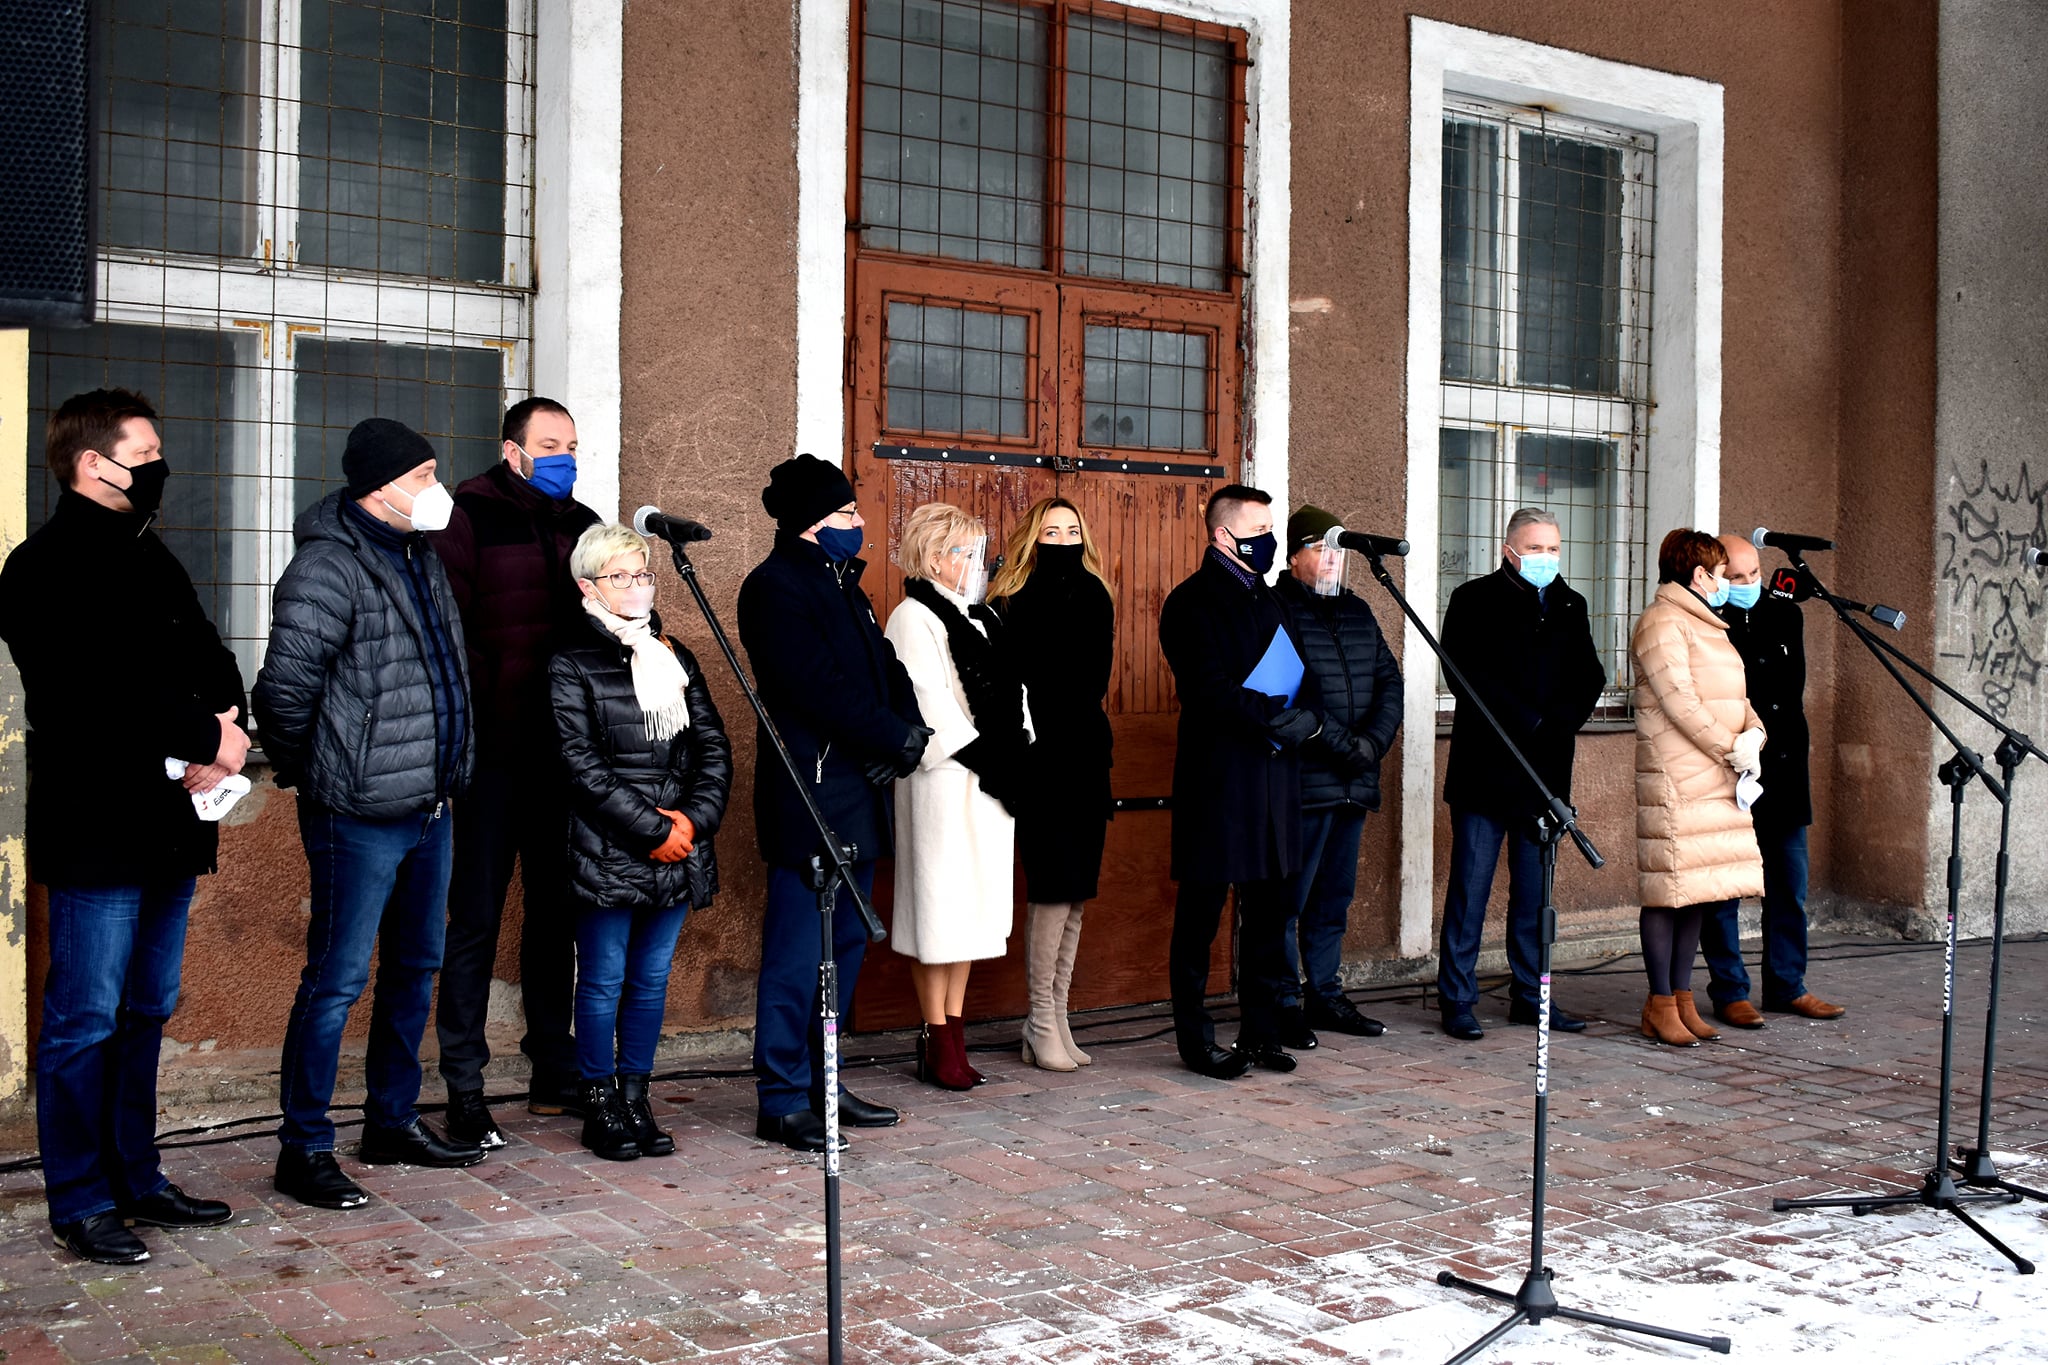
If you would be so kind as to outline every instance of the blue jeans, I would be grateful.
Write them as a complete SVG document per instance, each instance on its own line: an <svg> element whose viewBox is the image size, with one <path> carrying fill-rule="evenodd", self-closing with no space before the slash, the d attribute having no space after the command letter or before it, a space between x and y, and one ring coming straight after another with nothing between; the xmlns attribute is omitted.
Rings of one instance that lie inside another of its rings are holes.
<svg viewBox="0 0 2048 1365"><path fill-rule="evenodd" d="M651 1072L665 1010L667 988L679 932L690 906L685 902L660 911L583 907L576 912L575 943L579 972L575 993L574 1039L579 1071L585 1081Z"/></svg>
<svg viewBox="0 0 2048 1365"><path fill-rule="evenodd" d="M196 883L190 878L126 887L52 886L49 890L49 960L36 1058L38 1139L51 1222L74 1223L156 1193L166 1186L155 1143L157 1072L162 1031L177 1002L188 911Z"/></svg>
<svg viewBox="0 0 2048 1365"><path fill-rule="evenodd" d="M1807 928L1805 907L1808 891L1809 858L1807 829L1803 826L1789 831L1756 831L1764 868L1761 958L1764 1008L1780 1011L1805 992L1804 973L1807 960ZM1737 902L1732 902L1703 921L1701 947L1710 971L1709 994L1716 1006L1750 998L1751 985L1740 950Z"/></svg>
<svg viewBox="0 0 2048 1365"><path fill-rule="evenodd" d="M1478 998L1476 964L1488 901L1503 842L1508 845L1509 899L1505 931L1507 954L1513 978L1512 999L1533 1011L1540 999L1541 929L1541 857L1532 816L1507 821L1486 813L1452 807L1453 836L1448 885L1440 939L1438 990L1445 1005L1473 1008Z"/></svg>
<svg viewBox="0 0 2048 1365"><path fill-rule="evenodd" d="M446 927L446 898L452 862L452 820L445 805L434 811L382 821L344 816L302 798L297 813L311 872L311 917L307 932L307 960L287 1024L281 1063L281 1144L307 1151L332 1151L336 1134L329 1113L347 1013L368 985L373 948L379 959L365 1063L367 1124L392 1129L414 1121L422 1074L418 1053L442 956Z"/></svg>
<svg viewBox="0 0 2048 1365"><path fill-rule="evenodd" d="M1303 867L1294 880L1292 904L1281 936L1287 971L1279 1003L1284 1008L1335 1001L1343 995L1340 973L1342 945L1349 907L1355 896L1358 853L1367 811L1353 806L1338 806L1303 812Z"/></svg>
<svg viewBox="0 0 2048 1365"><path fill-rule="evenodd" d="M804 1110L813 1103L813 1088L822 1103L822 1034L819 1018L820 917L817 894L809 885L809 871L769 865L757 994L754 1066L757 1076L758 1111L762 1117L778 1117ZM851 893L842 885L834 910L832 929L841 1017L849 1011L868 939ZM872 860L853 864L854 877L864 896L872 889L875 865Z"/></svg>

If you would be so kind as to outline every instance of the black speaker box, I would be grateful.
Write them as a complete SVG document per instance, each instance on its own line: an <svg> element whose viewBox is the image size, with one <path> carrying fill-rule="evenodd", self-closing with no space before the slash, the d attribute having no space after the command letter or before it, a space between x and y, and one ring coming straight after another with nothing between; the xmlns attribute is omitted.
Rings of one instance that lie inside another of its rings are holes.
<svg viewBox="0 0 2048 1365"><path fill-rule="evenodd" d="M89 0L0 0L0 187L0 321L4 325L83 326L92 322L94 301L94 198L91 190L92 114L89 48L90 12Z"/></svg>

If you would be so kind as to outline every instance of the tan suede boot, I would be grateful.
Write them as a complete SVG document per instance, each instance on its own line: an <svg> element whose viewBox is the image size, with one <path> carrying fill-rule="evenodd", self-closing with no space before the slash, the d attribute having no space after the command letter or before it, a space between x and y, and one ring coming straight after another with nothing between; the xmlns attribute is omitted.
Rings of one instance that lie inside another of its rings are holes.
<svg viewBox="0 0 2048 1365"><path fill-rule="evenodd" d="M1697 1047L1699 1042L1680 1021L1677 1014L1673 996L1652 994L1648 997L1642 1013L1641 1034L1668 1045L1682 1047Z"/></svg>
<svg viewBox="0 0 2048 1365"><path fill-rule="evenodd" d="M1695 1037L1702 1040L1719 1038L1719 1031L1708 1025L1697 1011L1691 990L1674 991L1673 998L1678 1018L1685 1028Z"/></svg>
<svg viewBox="0 0 2048 1365"><path fill-rule="evenodd" d="M1066 905L1049 905L1027 904L1027 986L1029 1010L1021 1032L1021 1058L1025 1062L1049 1071L1066 1072L1076 1071L1078 1064L1067 1052L1056 1023L1054 983L1061 942L1066 930L1068 915Z"/></svg>
<svg viewBox="0 0 2048 1365"><path fill-rule="evenodd" d="M1068 906L1054 974L1054 1022L1068 1056L1082 1067L1092 1064L1092 1058L1076 1045L1070 1027L1069 994L1082 924L1084 902L1074 902Z"/></svg>

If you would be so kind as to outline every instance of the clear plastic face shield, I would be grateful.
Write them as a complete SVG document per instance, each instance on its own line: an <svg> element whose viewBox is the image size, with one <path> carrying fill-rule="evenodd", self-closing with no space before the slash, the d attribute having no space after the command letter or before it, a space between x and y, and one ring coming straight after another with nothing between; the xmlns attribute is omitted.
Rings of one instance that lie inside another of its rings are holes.
<svg viewBox="0 0 2048 1365"><path fill-rule="evenodd" d="M1346 552L1337 545L1337 538L1344 529L1339 525L1326 532L1322 545L1305 550L1314 570L1314 578L1303 578L1304 582L1315 594L1326 597L1335 597L1343 591Z"/></svg>
<svg viewBox="0 0 2048 1365"><path fill-rule="evenodd" d="M982 535L949 547L941 554L939 581L971 605L981 604L985 599L989 582L989 571L986 559L987 536Z"/></svg>

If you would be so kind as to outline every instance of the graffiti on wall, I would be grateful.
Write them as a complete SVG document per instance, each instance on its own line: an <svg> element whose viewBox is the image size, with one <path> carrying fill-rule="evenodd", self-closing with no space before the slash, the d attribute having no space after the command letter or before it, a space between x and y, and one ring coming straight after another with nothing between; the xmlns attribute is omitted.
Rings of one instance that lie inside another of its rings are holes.
<svg viewBox="0 0 2048 1365"><path fill-rule="evenodd" d="M1960 665L1988 709L1998 716L2031 723L2029 712L2037 706L2044 653L2043 622L2048 616L2048 581L2022 558L2028 546L2048 546L2048 486L2036 486L2026 461L2021 461L2014 477L1994 476L1985 460L1973 471L1954 470L1950 476L1937 549L1941 592L1946 599L1947 627L1941 652L1944 658ZM2024 709L2019 717L2012 716L2016 703Z"/></svg>

